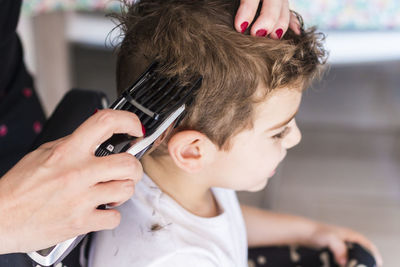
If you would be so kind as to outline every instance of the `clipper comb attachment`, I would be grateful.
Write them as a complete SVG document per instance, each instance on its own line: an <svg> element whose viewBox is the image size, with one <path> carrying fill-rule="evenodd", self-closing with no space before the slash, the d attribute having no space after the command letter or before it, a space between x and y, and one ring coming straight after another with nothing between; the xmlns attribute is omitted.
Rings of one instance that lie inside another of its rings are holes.
<svg viewBox="0 0 400 267"><path fill-rule="evenodd" d="M200 77L195 78L192 84L181 86L178 77L169 78L165 77L158 72L158 68L159 64L155 62L137 79L135 83L123 92L120 98L111 105L112 109L127 110L134 113L138 116L144 127L146 132L145 137L142 139L130 136L126 134L115 134L98 147L95 153L96 156L104 156L117 153L126 152L130 153L140 159L146 151L151 148L154 142L185 110L185 105L196 90L200 87L202 78Z"/></svg>

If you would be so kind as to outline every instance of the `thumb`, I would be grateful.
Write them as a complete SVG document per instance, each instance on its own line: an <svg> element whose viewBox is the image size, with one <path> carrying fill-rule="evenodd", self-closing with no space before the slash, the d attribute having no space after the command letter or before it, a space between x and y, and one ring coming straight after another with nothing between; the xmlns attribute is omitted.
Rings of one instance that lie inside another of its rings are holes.
<svg viewBox="0 0 400 267"><path fill-rule="evenodd" d="M335 261L341 266L345 266L345 265L347 262L347 247L344 241L334 236L333 236L329 242L329 244L328 246L334 255Z"/></svg>

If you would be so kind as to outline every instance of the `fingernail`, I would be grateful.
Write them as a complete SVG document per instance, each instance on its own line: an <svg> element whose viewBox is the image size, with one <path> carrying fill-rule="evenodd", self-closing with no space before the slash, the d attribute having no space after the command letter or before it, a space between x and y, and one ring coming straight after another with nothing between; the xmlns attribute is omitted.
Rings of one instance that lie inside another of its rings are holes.
<svg viewBox="0 0 400 267"><path fill-rule="evenodd" d="M283 30L279 28L280 29L275 30L277 31L275 32L279 39L281 39L283 32Z"/></svg>
<svg viewBox="0 0 400 267"><path fill-rule="evenodd" d="M257 29L256 36L262 37L265 37L267 34L267 30L263 29L259 29L258 31Z"/></svg>
<svg viewBox="0 0 400 267"><path fill-rule="evenodd" d="M96 108L93 113L92 115L93 115L98 112L98 109Z"/></svg>
<svg viewBox="0 0 400 267"><path fill-rule="evenodd" d="M140 126L142 126L142 130L143 136L145 136L146 130L143 124Z"/></svg>
<svg viewBox="0 0 400 267"><path fill-rule="evenodd" d="M249 24L246 20L245 22L244 22L240 25L241 31L241 33L244 33L246 30Z"/></svg>

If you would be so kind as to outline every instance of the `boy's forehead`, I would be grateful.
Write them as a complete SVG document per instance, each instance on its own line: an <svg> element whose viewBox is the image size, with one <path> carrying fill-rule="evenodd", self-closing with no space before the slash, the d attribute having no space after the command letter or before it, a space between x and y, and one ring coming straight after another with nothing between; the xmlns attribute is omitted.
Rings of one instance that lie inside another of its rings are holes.
<svg viewBox="0 0 400 267"><path fill-rule="evenodd" d="M263 101L257 105L255 115L255 127L257 127L257 124L264 128L273 130L274 128L278 128L283 126L289 122L294 116L297 112L299 108L301 100L302 94L301 90L299 90L292 88L280 88L273 92Z"/></svg>

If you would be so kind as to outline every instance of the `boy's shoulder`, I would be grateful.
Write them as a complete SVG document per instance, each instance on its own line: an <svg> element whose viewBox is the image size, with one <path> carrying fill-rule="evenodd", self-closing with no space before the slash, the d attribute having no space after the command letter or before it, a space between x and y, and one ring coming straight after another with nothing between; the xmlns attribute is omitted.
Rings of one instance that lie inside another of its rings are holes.
<svg viewBox="0 0 400 267"><path fill-rule="evenodd" d="M243 254L243 249L237 250L237 243L247 246L243 220L240 213L236 197L233 191L224 189L218 189L214 190L216 198L226 211L222 214L213 218L202 218L190 213L162 191L150 178L145 175L136 186L135 193L132 198L118 208L122 217L120 225L115 229L96 233L90 255L90 266L167 266L171 265L178 266L186 265L189 261L195 260L205 266L225 266L226 262L232 259L232 251L236 254ZM237 266L235 262L229 262L228 266ZM247 258L247 254L242 257ZM238 257L233 255L233 259Z"/></svg>

